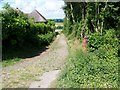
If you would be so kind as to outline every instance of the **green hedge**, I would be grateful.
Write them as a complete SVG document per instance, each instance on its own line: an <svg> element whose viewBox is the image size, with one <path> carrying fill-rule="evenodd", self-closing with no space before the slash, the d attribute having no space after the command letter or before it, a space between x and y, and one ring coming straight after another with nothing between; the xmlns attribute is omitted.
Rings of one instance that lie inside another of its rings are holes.
<svg viewBox="0 0 120 90"><path fill-rule="evenodd" d="M2 17L0 19L2 19L2 34L3 48L12 47L23 47L25 44L26 46L32 44L33 46L38 44L40 44L38 43L43 41L39 41L39 36L42 35L41 38L42 36L47 37L47 34L49 38L49 33L54 33L55 29L55 22L49 20L47 24L43 23L35 23L31 22L23 12L17 10L10 7L9 4L7 4L4 6L4 10L1 11ZM51 37L50 40L47 41L51 41Z"/></svg>
<svg viewBox="0 0 120 90"><path fill-rule="evenodd" d="M38 36L40 42L40 45L49 45L50 43L53 39L55 35L56 34L51 32L46 34L44 35L45 34L39 35Z"/></svg>
<svg viewBox="0 0 120 90"><path fill-rule="evenodd" d="M118 43L119 41L117 37L116 32L114 29L108 29L110 30L106 30L102 35L99 33L92 33L89 38L89 41L88 46L90 50L90 51L94 51L98 49L99 48L104 46L104 47L108 45L109 45L113 48L118 48Z"/></svg>

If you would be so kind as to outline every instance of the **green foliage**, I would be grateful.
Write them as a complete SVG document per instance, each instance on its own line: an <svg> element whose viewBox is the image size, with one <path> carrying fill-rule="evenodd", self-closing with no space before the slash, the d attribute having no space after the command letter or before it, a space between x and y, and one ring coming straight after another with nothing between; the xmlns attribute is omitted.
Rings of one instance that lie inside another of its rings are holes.
<svg viewBox="0 0 120 90"><path fill-rule="evenodd" d="M113 29L117 29L119 18L120 20L120 11L119 13L120 9L120 2L109 2L105 1L107 2L96 2L98 3L94 2L92 3L88 2L84 2L78 3L74 2L68 3L70 2L65 2L65 6L63 8L65 15L66 16L64 22L64 31L65 29L64 33L67 35L69 35L73 33L76 34L75 37L80 38L80 33L82 36L82 32L80 31L84 31L87 34L97 32L101 32L102 35L103 31L104 30ZM79 22L79 28L74 29L76 23L76 26ZM82 37L84 38L83 35Z"/></svg>
<svg viewBox="0 0 120 90"><path fill-rule="evenodd" d="M21 47L25 45L27 46L28 45L31 43L36 46L36 45L40 46L38 44L39 42L38 35L45 34L52 32L54 32L55 28L55 22L53 21L48 21L48 23L47 24L43 23L34 23L30 20L27 17L24 13L17 9L15 9L11 8L9 4L7 4L9 3L5 4L4 9L5 10L1 11L2 15L2 34L3 48L10 47ZM51 37L50 40L51 42Z"/></svg>
<svg viewBox="0 0 120 90"><path fill-rule="evenodd" d="M55 26L55 22L52 20L48 20L48 25L53 26Z"/></svg>
<svg viewBox="0 0 120 90"><path fill-rule="evenodd" d="M76 29L76 33L77 33L76 37L79 38L81 38L81 32L84 25L84 21L82 19L79 24L78 29Z"/></svg>
<svg viewBox="0 0 120 90"><path fill-rule="evenodd" d="M82 40L81 35L84 39L83 32L84 34L89 36L88 43L88 47L87 52L83 52L82 50L76 50L76 52L72 52L72 53L68 59L68 63L61 76L58 80L58 87L69 88L117 88L118 86L118 55L119 37L119 31L120 9L120 2L109 2L105 1L107 2L92 2L94 3L86 2L77 3L71 2L72 3L65 2L64 11L66 16L64 22L64 32L67 36L71 36L72 38L77 37L77 38ZM74 23L72 22L75 21Z"/></svg>
<svg viewBox="0 0 120 90"><path fill-rule="evenodd" d="M102 34L104 35L102 35L99 33L94 33L90 35L89 40L88 46L90 49L90 51L94 51L101 47L111 45L112 48L117 48L118 46L118 39L115 33L116 33L116 31L112 29L108 30L105 30L107 31Z"/></svg>
<svg viewBox="0 0 120 90"><path fill-rule="evenodd" d="M95 33L91 34L91 36L89 37L89 41L88 46L89 46L91 51L95 51L94 50L99 48L101 44L102 46L104 42L101 40L104 40L104 36L103 38L101 34L100 36L100 33Z"/></svg>
<svg viewBox="0 0 120 90"><path fill-rule="evenodd" d="M72 24L69 19L68 22L65 17L64 24L63 31L65 34L66 35L70 35L72 32Z"/></svg>
<svg viewBox="0 0 120 90"><path fill-rule="evenodd" d="M11 59L3 61L2 66L4 67L16 64L16 63L22 59L18 58L13 58L15 59Z"/></svg>
<svg viewBox="0 0 120 90"><path fill-rule="evenodd" d="M63 26L57 26L56 29L63 29Z"/></svg>
<svg viewBox="0 0 120 90"><path fill-rule="evenodd" d="M10 6L7 2L7 4L5 4L4 8L1 12L2 17L0 17L0 20L2 20L2 42L3 56L4 66L11 64L13 64L20 60L16 59L19 58L19 54L17 54L17 56L15 51L12 56L9 59L9 54L10 53L15 50L18 49L18 53L19 52L25 48L31 49L35 47L37 49L45 46L50 44L53 39L55 36L55 22L50 20L49 20L47 24L43 23L34 23L32 19L28 19L27 15L26 15L18 9L15 9L11 7ZM8 49L9 51L9 53L6 53L7 51ZM24 50L22 53L25 52ZM27 54L29 52L28 50Z"/></svg>
<svg viewBox="0 0 120 90"><path fill-rule="evenodd" d="M70 55L69 60L68 58L68 63L67 65L63 71L59 79L58 80L57 85L58 87L69 88L116 88L117 86L118 73L117 69L118 65L118 59L116 57L112 57L112 58L107 57L103 59L104 55L103 55L104 53L108 54L103 50L95 53L83 52L82 50L78 50ZM102 57L101 55L102 53ZM97 53L99 54L96 54Z"/></svg>
<svg viewBox="0 0 120 90"><path fill-rule="evenodd" d="M41 45L49 45L52 40L53 42L53 39L55 35L56 34L51 32L49 33L48 33L44 35L42 34L43 35L38 35L39 40Z"/></svg>

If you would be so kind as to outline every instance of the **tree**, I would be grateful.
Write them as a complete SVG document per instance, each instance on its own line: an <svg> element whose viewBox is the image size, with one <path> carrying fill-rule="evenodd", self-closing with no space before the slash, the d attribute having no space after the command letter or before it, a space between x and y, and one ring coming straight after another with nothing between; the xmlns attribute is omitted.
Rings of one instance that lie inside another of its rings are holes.
<svg viewBox="0 0 120 90"><path fill-rule="evenodd" d="M80 31L81 33L81 37L84 37L83 33L87 33L87 34L91 32L92 33L97 32L101 32L101 36L105 29L115 28L114 29L118 28L117 27L117 24L120 18L120 2L108 2L108 0L106 0L103 2L97 2L97 0L93 3L89 2L86 0L86 2L65 2L65 5L63 9L64 9L66 21L66 26L70 26L72 28L68 28L71 29L66 31L70 32L68 31L72 32L76 32ZM76 27L79 22L79 30L73 30L74 28L74 24ZM68 25L69 24L71 25Z"/></svg>

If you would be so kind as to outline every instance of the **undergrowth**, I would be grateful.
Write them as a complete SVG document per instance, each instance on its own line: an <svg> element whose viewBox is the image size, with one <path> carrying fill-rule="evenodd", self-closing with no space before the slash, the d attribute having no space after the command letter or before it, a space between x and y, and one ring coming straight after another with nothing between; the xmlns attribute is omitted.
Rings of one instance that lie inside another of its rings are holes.
<svg viewBox="0 0 120 90"><path fill-rule="evenodd" d="M108 52L107 52L102 49L95 52L84 51L83 48L84 47L78 48L73 48L79 46L75 45L75 44L71 46L70 50L70 54L68 60L68 62L65 68L65 69L62 70L62 73L59 78L57 82L57 87L62 88L60 87L67 88L114 88L118 87L118 58L113 55L110 58L110 54L112 54L113 53L110 51ZM77 50L74 50L75 49Z"/></svg>

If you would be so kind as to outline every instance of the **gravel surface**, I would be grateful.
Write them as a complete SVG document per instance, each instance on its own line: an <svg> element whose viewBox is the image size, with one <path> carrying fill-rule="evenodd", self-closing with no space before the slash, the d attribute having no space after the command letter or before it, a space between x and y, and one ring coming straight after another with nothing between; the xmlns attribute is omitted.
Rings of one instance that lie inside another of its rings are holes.
<svg viewBox="0 0 120 90"><path fill-rule="evenodd" d="M40 77L40 81L36 81L32 82L29 88L49 88L52 82L58 78L60 71L61 70L52 70L54 71L50 71L45 73Z"/></svg>
<svg viewBox="0 0 120 90"><path fill-rule="evenodd" d="M65 60L68 55L68 48L65 36L62 34L60 35L58 35L54 42L49 46L47 50L41 53L37 56L31 58L27 58L12 66L10 66L3 68L2 72L2 76L3 80L2 79L3 85L3 87L8 88L19 88L23 87L24 88L28 88L31 84L32 83L36 81L40 81L42 79L38 78L43 75L44 77L44 73L48 72L52 72L53 70L53 74L50 75L54 77L50 79L52 80L48 82L51 82L56 76L58 71L55 70L61 70L64 66L66 62ZM46 88L49 84L48 85L46 81L46 86L45 86ZM44 87L43 85L42 87Z"/></svg>

